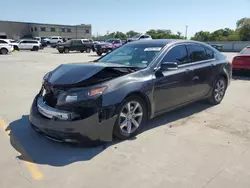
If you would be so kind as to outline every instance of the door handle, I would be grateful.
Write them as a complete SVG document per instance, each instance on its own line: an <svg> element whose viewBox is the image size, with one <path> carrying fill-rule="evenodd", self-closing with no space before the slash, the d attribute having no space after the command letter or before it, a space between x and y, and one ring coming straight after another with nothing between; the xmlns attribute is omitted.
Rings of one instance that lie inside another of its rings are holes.
<svg viewBox="0 0 250 188"><path fill-rule="evenodd" d="M199 76L194 76L192 80L195 81L195 80L199 80Z"/></svg>

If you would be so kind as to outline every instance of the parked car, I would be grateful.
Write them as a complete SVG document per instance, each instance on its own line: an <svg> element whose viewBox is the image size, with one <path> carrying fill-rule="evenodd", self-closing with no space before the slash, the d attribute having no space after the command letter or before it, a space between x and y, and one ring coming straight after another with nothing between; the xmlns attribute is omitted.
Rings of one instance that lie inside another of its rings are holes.
<svg viewBox="0 0 250 188"><path fill-rule="evenodd" d="M50 38L50 42L49 43L51 44L62 43L63 41L62 37L58 36L53 36Z"/></svg>
<svg viewBox="0 0 250 188"><path fill-rule="evenodd" d="M233 70L250 70L250 46L245 48L234 57L232 62Z"/></svg>
<svg viewBox="0 0 250 188"><path fill-rule="evenodd" d="M89 42L87 42L82 39L74 39L70 40L64 43L61 43L57 45L57 49L59 52L60 53L69 53L71 51L77 51L90 53L91 51L92 45L93 44L88 41Z"/></svg>
<svg viewBox="0 0 250 188"><path fill-rule="evenodd" d="M219 51L221 52L223 49L223 45L213 44L215 45L210 45Z"/></svg>
<svg viewBox="0 0 250 188"><path fill-rule="evenodd" d="M120 139L127 139L136 135L143 127L148 120L156 116L196 101L201 100L207 100L210 104L215 105L219 104L222 100L224 96L231 79L232 71L231 63L219 52L211 46L200 42L180 40L170 40L163 39L159 40L151 40L137 41L126 44L93 62L86 63L64 64L58 67L44 76L41 89L34 100L30 112L29 119L33 128L47 137L60 142L111 141L113 135Z"/></svg>
<svg viewBox="0 0 250 188"><path fill-rule="evenodd" d="M23 41L22 39L18 45L19 50L25 50L38 51L41 47L41 43L39 41L30 39L23 39Z"/></svg>
<svg viewBox="0 0 250 188"><path fill-rule="evenodd" d="M140 40L152 40L152 37L150 35L146 34L138 34L132 37L127 39L127 42L130 42Z"/></svg>
<svg viewBox="0 0 250 188"><path fill-rule="evenodd" d="M96 44L95 46L97 55L100 56L104 53L108 53L113 50L123 45L122 41L119 39L109 39L107 40L106 40L102 43Z"/></svg>
<svg viewBox="0 0 250 188"><path fill-rule="evenodd" d="M95 45L93 40L91 39L82 39L81 38L82 42L91 44L91 49L94 53L95 51Z"/></svg>
<svg viewBox="0 0 250 188"><path fill-rule="evenodd" d="M11 39L7 39L11 44L13 47L13 49L18 51L19 50L18 46L19 42L16 40Z"/></svg>
<svg viewBox="0 0 250 188"><path fill-rule="evenodd" d="M0 39L0 54L5 55L12 52L14 50L13 46L8 39Z"/></svg>
<svg viewBox="0 0 250 188"><path fill-rule="evenodd" d="M41 37L42 40L47 43L47 46L50 42L51 37Z"/></svg>

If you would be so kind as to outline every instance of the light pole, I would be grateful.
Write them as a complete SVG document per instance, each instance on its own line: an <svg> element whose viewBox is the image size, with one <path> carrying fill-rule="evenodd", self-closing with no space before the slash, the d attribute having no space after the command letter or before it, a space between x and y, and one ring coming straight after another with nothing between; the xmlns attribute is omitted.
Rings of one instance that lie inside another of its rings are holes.
<svg viewBox="0 0 250 188"><path fill-rule="evenodd" d="M187 38L187 34L188 26L186 25L185 38L186 40Z"/></svg>

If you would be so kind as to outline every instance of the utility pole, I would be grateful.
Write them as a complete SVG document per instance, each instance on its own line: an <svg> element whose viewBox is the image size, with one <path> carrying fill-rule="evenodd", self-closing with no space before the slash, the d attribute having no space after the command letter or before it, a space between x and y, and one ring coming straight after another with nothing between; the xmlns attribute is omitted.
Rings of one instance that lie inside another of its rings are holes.
<svg viewBox="0 0 250 188"><path fill-rule="evenodd" d="M186 40L187 38L187 36L188 26L186 25L185 38Z"/></svg>

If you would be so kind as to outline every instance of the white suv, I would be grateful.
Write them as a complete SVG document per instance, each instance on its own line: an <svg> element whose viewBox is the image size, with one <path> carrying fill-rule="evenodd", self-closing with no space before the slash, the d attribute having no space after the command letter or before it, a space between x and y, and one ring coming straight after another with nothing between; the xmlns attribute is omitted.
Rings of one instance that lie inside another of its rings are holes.
<svg viewBox="0 0 250 188"><path fill-rule="evenodd" d="M23 41L22 39L18 45L19 50L26 50L37 51L39 50L41 45L39 41L30 39L31 40L27 39L24 39Z"/></svg>
<svg viewBox="0 0 250 188"><path fill-rule="evenodd" d="M62 44L63 40L62 37L58 36L52 36L50 39L50 44L60 43L61 42Z"/></svg>
<svg viewBox="0 0 250 188"><path fill-rule="evenodd" d="M14 50L13 45L8 41L10 40L5 39L7 40L3 39L0 39L0 54L5 54L3 55L10 53Z"/></svg>

